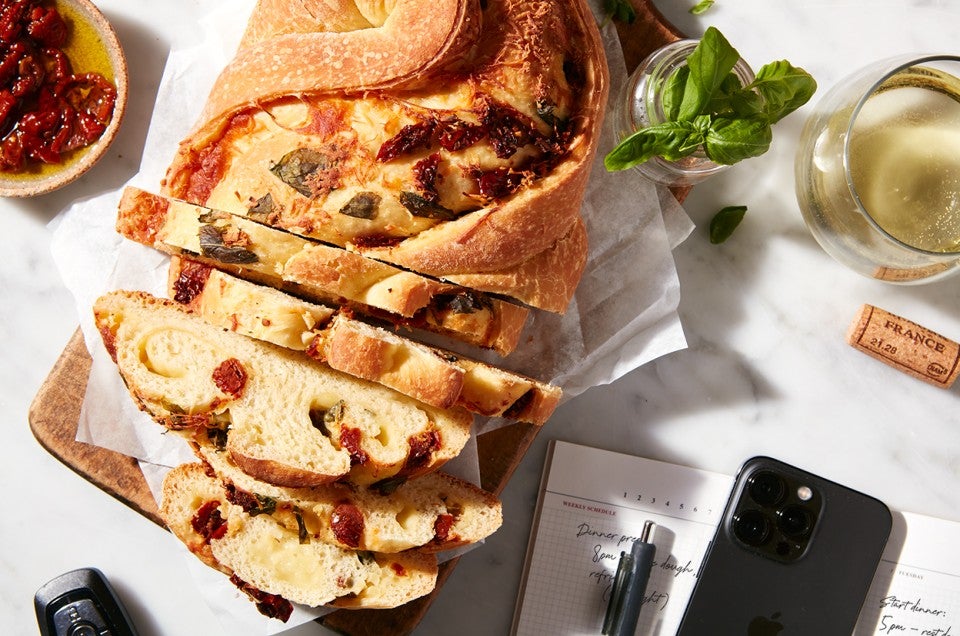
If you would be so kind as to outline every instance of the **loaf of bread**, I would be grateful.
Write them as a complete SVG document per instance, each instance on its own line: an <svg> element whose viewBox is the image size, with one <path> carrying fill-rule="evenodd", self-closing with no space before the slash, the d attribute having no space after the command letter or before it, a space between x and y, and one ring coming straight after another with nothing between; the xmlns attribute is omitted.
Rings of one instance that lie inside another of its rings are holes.
<svg viewBox="0 0 960 636"><path fill-rule="evenodd" d="M301 350L340 371L388 386L425 403L442 408L458 405L481 415L500 416L540 425L546 422L558 404L562 393L559 388L500 368L419 343L386 330L352 318L346 313L303 301L273 289L244 280L198 262L173 256L170 267L168 295L215 325L294 350Z"/></svg>
<svg viewBox="0 0 960 636"><path fill-rule="evenodd" d="M221 72L194 127L181 143L156 194L129 187L122 197L116 226L121 235L172 255L170 301L138 292L111 292L94 306L95 323L135 402L158 422L191 442L202 462L173 468L164 483L161 513L168 526L203 562L224 572L270 616L288 617L291 602L344 607L394 607L430 592L437 582L436 550L481 540L501 525L500 503L489 494L437 471L467 444L474 412L542 425L560 402L560 388L448 351L463 343L507 355L517 347L531 308L563 313L571 301L587 259L587 230L578 212L597 148L608 90L607 69L594 18L585 0L258 0L234 59ZM419 329L460 341L443 349L415 342Z"/></svg>
<svg viewBox="0 0 960 636"><path fill-rule="evenodd" d="M346 549L313 537L310 532L285 526L268 514L250 515L241 506L229 502L218 479L206 474L201 463L180 465L169 472L163 483L160 514L171 531L204 563L224 573L256 602L262 613L284 620L291 616L291 602L314 607L324 605L376 608L395 607L431 592L436 585L437 563L435 556L417 551L386 554Z"/></svg>
<svg viewBox="0 0 960 636"><path fill-rule="evenodd" d="M249 279L292 291L322 303L340 303L367 315L384 317L393 322L445 334L462 341L506 354L515 349L529 310L503 300L447 283L443 283L333 247L305 239L237 216L158 196L130 186L124 191L118 210L117 229L125 237L170 254L183 254Z"/></svg>
<svg viewBox="0 0 960 636"><path fill-rule="evenodd" d="M314 486L346 478L363 485L427 473L457 455L469 439L472 416L462 408L436 409L387 388L346 375L295 352L210 325L175 302L135 292L113 292L99 298L94 307L95 323L133 398L141 408L166 427L192 435L215 428L223 437L222 447L243 471L263 481L284 486Z"/></svg>
<svg viewBox="0 0 960 636"><path fill-rule="evenodd" d="M549 311L564 311L582 273L588 245L579 210L598 141L608 90L606 63L594 18L584 0L396 0L390 3L347 0L259 0L236 55L217 80L194 130L182 143L165 179L164 193L197 204L239 214L443 280L507 296Z"/></svg>
<svg viewBox="0 0 960 636"><path fill-rule="evenodd" d="M254 479L245 473L211 443L196 444L196 452L223 485L227 500L242 507L250 514L269 514L280 524L294 531L305 530L311 537L346 548L391 553L417 548L425 552L437 552L481 541L498 529L502 522L501 504L496 497L469 483L442 472L435 472L411 479L402 479L379 488L368 489L341 482L310 488L293 488L279 487Z"/></svg>

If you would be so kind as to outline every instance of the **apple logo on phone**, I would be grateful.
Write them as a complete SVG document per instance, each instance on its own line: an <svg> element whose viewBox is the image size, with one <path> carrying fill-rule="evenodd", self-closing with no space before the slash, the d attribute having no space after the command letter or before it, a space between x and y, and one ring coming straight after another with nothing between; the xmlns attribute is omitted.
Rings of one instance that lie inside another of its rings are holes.
<svg viewBox="0 0 960 636"><path fill-rule="evenodd" d="M763 616L757 616L750 622L747 632L747 636L776 636L780 631L784 629L784 625L778 620L781 616L781 612L774 612L770 618Z"/></svg>

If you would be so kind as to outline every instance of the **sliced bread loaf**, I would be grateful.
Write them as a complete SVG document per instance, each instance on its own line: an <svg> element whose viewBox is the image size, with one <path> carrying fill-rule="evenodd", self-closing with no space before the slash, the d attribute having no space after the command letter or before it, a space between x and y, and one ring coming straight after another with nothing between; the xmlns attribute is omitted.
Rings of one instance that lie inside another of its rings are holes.
<svg viewBox="0 0 960 636"><path fill-rule="evenodd" d="M213 324L295 350L303 350L338 370L388 386L426 403L442 408L459 405L472 412L488 416L502 416L539 425L545 423L560 401L561 388L433 347L427 346L389 331L352 318L345 312L334 312L186 258L175 257L171 260L169 295Z"/></svg>
<svg viewBox="0 0 960 636"><path fill-rule="evenodd" d="M94 307L95 320L107 348L138 405L166 427L189 432L214 427L226 437L223 446L242 470L266 482L290 486L313 486L348 477L359 485L400 477L409 477L433 470L458 454L469 438L472 416L462 409L436 409L385 387L346 375L295 352L213 326L175 302L136 292L112 292L98 299Z"/></svg>
<svg viewBox="0 0 960 636"><path fill-rule="evenodd" d="M345 549L280 524L270 515L251 515L226 499L220 481L206 474L201 463L180 465L171 470L164 480L160 513L170 530L206 564L223 572L258 602L280 610L272 612L279 618L289 617L290 607L283 611L283 600L310 606L333 605L374 608L395 607L431 592L436 585L437 565L435 556L412 551L391 555ZM281 598L264 599L264 594Z"/></svg>
<svg viewBox="0 0 960 636"><path fill-rule="evenodd" d="M480 541L498 529L502 522L501 504L495 496L470 483L441 472L434 472L377 489L360 488L348 483L336 483L310 488L284 488L256 480L239 469L226 455L207 442L196 445L197 455L207 463L222 483L227 500L242 507L249 513L266 513L290 530L304 529L311 537L346 548L392 553L417 548L427 552L436 552Z"/></svg>
<svg viewBox="0 0 960 636"><path fill-rule="evenodd" d="M453 284L443 283L345 250L316 242L234 215L209 209L128 187L124 191L118 210L117 229L121 235L169 254L185 254L199 261L228 271L238 276L286 290L322 303L346 306L360 313L388 320L399 325L431 331L506 355L516 347L529 310L509 302Z"/></svg>

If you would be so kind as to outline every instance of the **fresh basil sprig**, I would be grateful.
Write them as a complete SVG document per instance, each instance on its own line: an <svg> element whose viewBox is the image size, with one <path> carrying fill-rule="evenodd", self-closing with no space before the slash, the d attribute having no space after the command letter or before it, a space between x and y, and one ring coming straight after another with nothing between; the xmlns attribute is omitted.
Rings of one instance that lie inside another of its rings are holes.
<svg viewBox="0 0 960 636"><path fill-rule="evenodd" d="M626 137L606 155L604 162L608 171L624 170L644 162L655 156L674 161L690 155L699 148L715 163L729 165L767 152L772 139L772 125L807 102L816 90L816 82L807 72L783 60L764 65L755 75L756 79L745 86L732 70L741 56L716 27L709 27L683 66L672 73L659 88L667 120L641 129Z"/></svg>

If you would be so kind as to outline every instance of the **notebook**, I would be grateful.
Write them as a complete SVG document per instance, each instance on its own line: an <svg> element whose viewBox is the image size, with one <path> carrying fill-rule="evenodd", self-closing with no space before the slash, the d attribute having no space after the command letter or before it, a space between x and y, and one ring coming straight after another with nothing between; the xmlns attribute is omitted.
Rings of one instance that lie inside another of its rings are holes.
<svg viewBox="0 0 960 636"><path fill-rule="evenodd" d="M515 635L599 635L620 556L640 534L645 520L658 524L655 533L656 557L643 601L636 634L666 636L676 632L708 545L720 518L734 480L731 476L559 441L551 441L545 464L511 631ZM895 513L892 533L863 609L854 636L878 634L907 634L913 636L960 636L960 523L909 513Z"/></svg>

